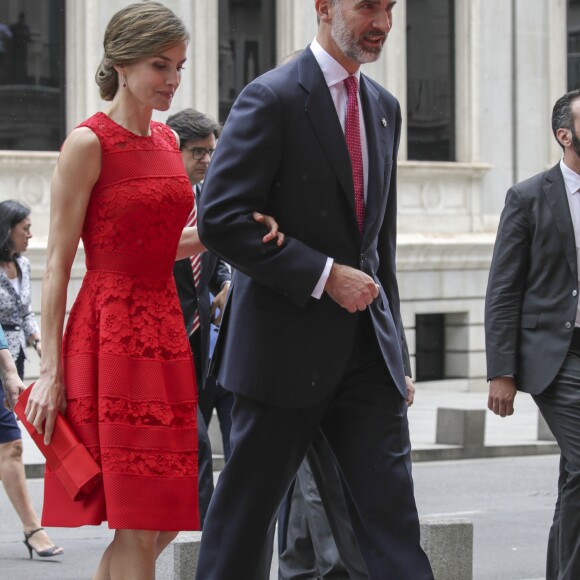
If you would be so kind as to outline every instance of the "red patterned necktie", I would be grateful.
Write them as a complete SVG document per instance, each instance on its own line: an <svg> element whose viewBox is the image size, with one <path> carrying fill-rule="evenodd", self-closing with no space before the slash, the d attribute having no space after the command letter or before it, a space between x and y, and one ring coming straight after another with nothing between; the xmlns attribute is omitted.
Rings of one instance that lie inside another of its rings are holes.
<svg viewBox="0 0 580 580"><path fill-rule="evenodd" d="M359 117L358 92L358 81L356 76L349 76L344 81L348 96L345 132L346 143L351 159L354 189L355 199L355 208L358 225L361 235L364 229L365 212L364 191L364 179L362 153Z"/></svg>
<svg viewBox="0 0 580 580"><path fill-rule="evenodd" d="M199 285L201 274L201 254L196 254L190 257L190 260L192 268L194 281L196 289L196 293L199 289ZM194 201L193 208L185 226L187 227L197 227L197 212L195 195L194 191ZM192 335L200 326L199 312L196 309L192 329L189 335Z"/></svg>

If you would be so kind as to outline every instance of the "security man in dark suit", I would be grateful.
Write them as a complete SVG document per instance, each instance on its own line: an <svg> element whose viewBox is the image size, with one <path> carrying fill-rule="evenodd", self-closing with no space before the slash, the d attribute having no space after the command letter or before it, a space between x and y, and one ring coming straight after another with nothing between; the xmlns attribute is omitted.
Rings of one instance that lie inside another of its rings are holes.
<svg viewBox="0 0 580 580"><path fill-rule="evenodd" d="M203 415L204 400L211 397L217 387L214 381L208 381L212 387L205 391L210 344L211 322L219 325L231 279L229 267L224 261L211 252L207 251L198 256L176 261L174 267L174 276L194 359L198 389L199 492L200 516L202 527L213 490L212 452L207 433L209 418ZM209 116L192 109L186 109L170 116L166 124L176 132L180 140L180 148L185 168L194 191L197 206L199 200L199 183L204 179L212 155L215 149L219 126L215 120ZM194 268L198 268L197 285L194 276ZM224 391L226 397L233 399L231 394ZM210 290L215 297L210 303ZM226 410L231 414L231 403ZM204 406L211 406L210 417L213 406L208 403ZM229 416L226 424L231 425ZM229 429L226 437L229 441Z"/></svg>
<svg viewBox="0 0 580 580"><path fill-rule="evenodd" d="M503 417L513 414L515 396L518 390L531 394L560 446L561 455L558 497L548 544L546 580L577 580L580 576L580 332L578 247L580 243L580 89L566 94L555 103L552 118L552 130L565 155L557 165L514 186L508 191L497 234L486 296L485 321L489 395L489 409Z"/></svg>

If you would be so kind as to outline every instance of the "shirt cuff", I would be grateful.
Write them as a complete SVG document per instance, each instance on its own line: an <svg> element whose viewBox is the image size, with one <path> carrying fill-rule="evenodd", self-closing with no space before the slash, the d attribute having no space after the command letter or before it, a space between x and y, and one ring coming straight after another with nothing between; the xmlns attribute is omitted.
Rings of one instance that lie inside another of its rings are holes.
<svg viewBox="0 0 580 580"><path fill-rule="evenodd" d="M322 295L332 267L334 262L333 258L327 258L326 264L321 276L311 295L313 298L320 299Z"/></svg>

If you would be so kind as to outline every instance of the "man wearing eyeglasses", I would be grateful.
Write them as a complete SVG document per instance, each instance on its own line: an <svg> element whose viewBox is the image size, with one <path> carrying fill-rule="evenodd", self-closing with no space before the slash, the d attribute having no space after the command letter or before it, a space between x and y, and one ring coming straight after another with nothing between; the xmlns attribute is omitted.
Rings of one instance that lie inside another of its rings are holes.
<svg viewBox="0 0 580 580"><path fill-rule="evenodd" d="M194 358L198 388L199 490L199 507L202 526L213 491L213 473L210 447L207 428L214 406L218 409L226 459L229 454L229 439L231 424L231 408L233 404L233 395L216 384L214 378L206 380L210 349L211 324L219 325L231 278L230 270L227 264L209 250L200 255L176 261L174 267L174 276ZM176 132L180 139L180 148L184 165L195 195L197 207L200 191L200 183L204 178L216 145L219 125L212 117L189 108L170 116L167 120L167 125ZM196 207L190 218L190 225L194 225ZM215 297L211 302L210 291Z"/></svg>
<svg viewBox="0 0 580 580"><path fill-rule="evenodd" d="M215 150L216 138L213 133L203 138L192 141L188 141L181 149L183 161L191 183L196 186L204 179L212 155Z"/></svg>

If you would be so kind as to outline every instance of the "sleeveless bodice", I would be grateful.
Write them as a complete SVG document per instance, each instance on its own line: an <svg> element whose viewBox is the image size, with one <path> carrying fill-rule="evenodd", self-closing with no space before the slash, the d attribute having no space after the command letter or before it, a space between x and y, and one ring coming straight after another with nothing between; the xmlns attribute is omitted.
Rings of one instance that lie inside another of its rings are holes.
<svg viewBox="0 0 580 580"><path fill-rule="evenodd" d="M173 132L164 124L151 122L151 135L143 138L128 131L101 112L79 125L90 129L98 137L101 148L101 174L91 193L82 231L87 271L69 317L63 341L63 365L67 398L67 417L103 470L103 486L83 503L67 501L55 476L47 469L43 524L57 526L96 524L108 519L111 528L166 530L197 529L197 467L196 384L191 352L172 273L178 242L193 204L193 194Z"/></svg>

